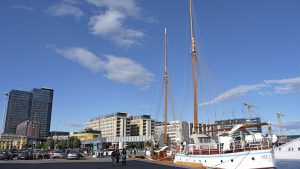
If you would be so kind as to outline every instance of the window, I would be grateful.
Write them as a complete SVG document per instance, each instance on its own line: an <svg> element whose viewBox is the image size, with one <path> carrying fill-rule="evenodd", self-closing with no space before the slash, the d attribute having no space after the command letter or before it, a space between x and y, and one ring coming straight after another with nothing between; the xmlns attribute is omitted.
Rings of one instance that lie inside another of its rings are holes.
<svg viewBox="0 0 300 169"><path fill-rule="evenodd" d="M194 141L194 139L192 138L189 139L189 144L195 144Z"/></svg>

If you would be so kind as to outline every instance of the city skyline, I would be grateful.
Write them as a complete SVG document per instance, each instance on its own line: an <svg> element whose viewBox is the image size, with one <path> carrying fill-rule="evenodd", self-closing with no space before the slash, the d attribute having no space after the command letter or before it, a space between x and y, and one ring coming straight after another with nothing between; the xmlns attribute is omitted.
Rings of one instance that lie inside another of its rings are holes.
<svg viewBox="0 0 300 169"><path fill-rule="evenodd" d="M13 89L27 90L33 88L46 86L52 88L56 91L53 103L51 130L75 131L81 129L91 118L117 112L128 112L132 115L148 114L156 120L161 120L163 116L161 94L163 74L161 73L163 60L163 34L166 26L168 34L168 60L171 89L169 120L184 120L192 122L192 101L190 85L191 60L188 36L187 12L188 8L187 1L178 1L166 0L162 2L137 0L111 1L100 0L72 1L52 1L30 2L13 0L0 2L0 20L3 26L0 32L1 58L0 79L0 109L3 114L6 99L3 94ZM275 113L279 111L285 115L283 119L287 134L300 134L300 109L297 103L300 99L300 49L298 45L300 41L300 13L298 9L300 2L293 0L286 2L269 0L245 2L235 0L230 2L212 1L195 1L196 30L198 50L201 58L207 60L205 65L199 63L200 69L204 66L208 67L210 77L199 79L199 85L206 84L210 87L199 87L199 121L210 122L232 118L242 118L250 116L243 104L250 102L256 107L251 110L252 115L274 123L276 128L277 119Z"/></svg>

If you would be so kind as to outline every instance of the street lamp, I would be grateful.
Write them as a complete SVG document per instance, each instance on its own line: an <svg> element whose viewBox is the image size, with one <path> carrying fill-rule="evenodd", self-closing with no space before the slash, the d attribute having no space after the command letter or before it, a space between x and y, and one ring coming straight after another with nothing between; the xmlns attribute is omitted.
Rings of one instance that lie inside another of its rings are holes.
<svg viewBox="0 0 300 169"><path fill-rule="evenodd" d="M8 106L8 102L9 94L10 93L6 92L3 94L6 96L5 100L5 104L4 108L2 121L1 132L0 134L2 134L4 133L4 119L6 118L6 114L7 112L6 111ZM1 139L1 135L0 136Z"/></svg>

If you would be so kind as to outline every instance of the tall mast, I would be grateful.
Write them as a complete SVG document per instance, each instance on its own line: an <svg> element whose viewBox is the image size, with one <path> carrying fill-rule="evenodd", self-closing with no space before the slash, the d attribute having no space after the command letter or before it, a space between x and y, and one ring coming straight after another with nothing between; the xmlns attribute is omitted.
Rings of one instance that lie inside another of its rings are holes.
<svg viewBox="0 0 300 169"><path fill-rule="evenodd" d="M190 14L190 27L191 45L191 52L193 63L193 76L194 94L194 133L198 132L197 131L198 125L198 109L197 92L197 69L196 65L197 59L196 51L195 46L196 48L195 41L195 40L193 28L192 4L192 0L190 0L190 10L189 8Z"/></svg>
<svg viewBox="0 0 300 169"><path fill-rule="evenodd" d="M167 32L165 27L164 40L164 143L166 146L168 142L167 139L167 114L168 102L167 98L168 100L168 78L167 61Z"/></svg>

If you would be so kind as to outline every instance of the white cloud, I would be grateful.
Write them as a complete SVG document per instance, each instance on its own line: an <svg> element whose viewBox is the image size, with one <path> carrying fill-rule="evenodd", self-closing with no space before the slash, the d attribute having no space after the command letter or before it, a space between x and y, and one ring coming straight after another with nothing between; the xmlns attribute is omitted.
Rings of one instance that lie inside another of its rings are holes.
<svg viewBox="0 0 300 169"><path fill-rule="evenodd" d="M249 92L254 91L258 91L267 86L264 84L257 84L255 85L242 85L224 92L215 98L209 101L201 103L200 106L203 106L217 103L226 101L231 99L234 98L241 96Z"/></svg>
<svg viewBox="0 0 300 169"><path fill-rule="evenodd" d="M296 134L300 134L300 120L295 120L293 121L285 121L282 123L282 127L284 134L292 135ZM280 132L279 127L279 126L278 122L275 122L271 124L275 125L273 126L277 128L277 132L279 132L276 134L280 135L279 130Z"/></svg>
<svg viewBox="0 0 300 169"><path fill-rule="evenodd" d="M296 77L294 78L283 79L277 80L266 80L262 83L261 84L249 85L244 85L236 87L227 91L226 91L213 99L212 100L201 103L200 106L204 106L221 102L229 100L229 99L241 96L249 92L257 91L257 94L270 96L274 94L282 94L289 93L300 92L300 77ZM274 89L273 90L273 91L268 90L264 90L264 89L268 89L270 88Z"/></svg>
<svg viewBox="0 0 300 169"><path fill-rule="evenodd" d="M18 4L12 7L15 9L19 9L22 10L33 11L34 9L34 8L20 4Z"/></svg>
<svg viewBox="0 0 300 169"><path fill-rule="evenodd" d="M98 72L104 74L105 77L110 80L115 81L126 84L132 84L140 87L143 89L148 88L153 79L153 74L147 70L141 65L128 58L111 55L109 55L103 59L99 58L95 54L84 48L78 47L69 48L61 49L58 48L54 45L48 45L48 47L53 49L59 54L68 59L78 63L83 66L94 72Z"/></svg>
<svg viewBox="0 0 300 169"><path fill-rule="evenodd" d="M114 43L118 45L128 47L136 44L140 44L140 39L145 36L145 33L141 30L130 28L124 24L125 20L130 16L138 17L140 8L136 4L135 0L121 0L123 1L115 0L86 0L90 3L98 7L105 7L106 9L101 14L90 17L89 28L92 34L100 36L106 38L110 40Z"/></svg>
<svg viewBox="0 0 300 169"><path fill-rule="evenodd" d="M72 1L63 1L63 2L55 4L47 8L46 11L49 14L53 16L71 16L78 20L79 19L84 15L83 11L79 8L75 6L74 5Z"/></svg>
<svg viewBox="0 0 300 169"><path fill-rule="evenodd" d="M72 48L68 48L62 49L55 48L56 52L60 54L66 58L78 63L83 66L89 69L94 72L97 72L101 70L104 64L103 61L94 54L88 50L84 48L76 47Z"/></svg>
<svg viewBox="0 0 300 169"><path fill-rule="evenodd" d="M119 57L112 55L107 56L108 60L105 67L106 67L106 75L105 75L108 79L117 81L123 83L133 84L147 88L149 84L153 79L153 74L145 69L143 66L135 62L128 58L123 57Z"/></svg>
<svg viewBox="0 0 300 169"><path fill-rule="evenodd" d="M296 77L296 78L285 79L275 80L266 80L265 83L268 84L275 85L274 88L275 93L281 94L286 93L296 92L300 92L300 77Z"/></svg>

